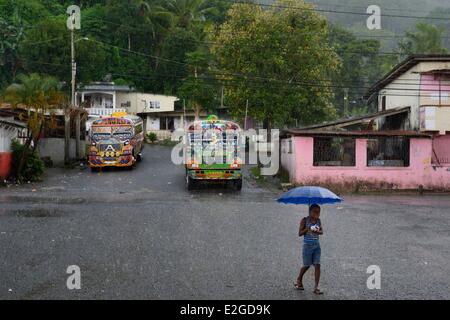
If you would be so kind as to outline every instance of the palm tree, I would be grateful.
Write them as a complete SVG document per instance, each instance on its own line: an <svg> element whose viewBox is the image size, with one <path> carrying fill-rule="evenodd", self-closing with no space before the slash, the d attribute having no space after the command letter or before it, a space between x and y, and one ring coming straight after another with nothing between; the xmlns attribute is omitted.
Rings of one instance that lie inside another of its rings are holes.
<svg viewBox="0 0 450 320"><path fill-rule="evenodd" d="M202 47L197 50L186 54L186 61L189 65L189 70L191 74L186 78L184 79L183 83L178 90L178 95L187 101L194 111L196 121L200 119L200 111L210 109L214 102L214 93L216 89L208 80L208 70L211 58L208 52L207 52Z"/></svg>
<svg viewBox="0 0 450 320"><path fill-rule="evenodd" d="M26 120L28 131L28 135L25 146L17 171L14 173L18 179L29 153L31 144L33 143L32 152L34 152L41 137L44 128L53 124L54 113L55 109L60 108L67 100L66 95L61 92L59 83L54 77L42 76L36 73L28 75L21 75L17 76L18 82L11 85L5 89L3 100L12 105L14 109L19 106L26 111Z"/></svg>
<svg viewBox="0 0 450 320"><path fill-rule="evenodd" d="M118 32L127 35L128 49L132 50L132 44L133 36L139 36L139 34L150 33L151 41L155 41L158 37L158 34L164 32L164 30L169 29L172 23L172 16L165 8L161 6L159 1L141 0L130 0L117 2L111 0L108 6L109 10L109 15L119 22Z"/></svg>
<svg viewBox="0 0 450 320"><path fill-rule="evenodd" d="M205 0L167 0L165 6L169 12L171 12L173 16L175 21L175 26L188 29L192 23L200 21L205 21L206 15L211 14L217 13L217 9L211 5L211 3Z"/></svg>
<svg viewBox="0 0 450 320"><path fill-rule="evenodd" d="M157 2L153 1L150 2L145 0L133 0L133 8L137 16L142 18L146 26L150 29L153 40L157 39L159 34L170 28L172 16L166 9Z"/></svg>

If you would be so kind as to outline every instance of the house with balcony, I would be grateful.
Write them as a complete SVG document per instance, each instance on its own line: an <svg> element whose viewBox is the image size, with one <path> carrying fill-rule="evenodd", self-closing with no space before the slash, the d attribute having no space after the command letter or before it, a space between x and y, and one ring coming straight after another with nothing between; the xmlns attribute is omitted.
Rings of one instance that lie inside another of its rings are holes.
<svg viewBox="0 0 450 320"><path fill-rule="evenodd" d="M181 108L176 108L175 103L178 99L177 97L165 95L139 92L132 87L125 85L117 85L113 82L95 82L79 87L76 93L76 97L78 104L84 108L88 114L89 118L86 124L86 130L88 131L92 122L100 117L109 116L116 112L125 112L129 114L137 115L143 118L146 133L155 132L159 140L170 139L173 131L182 128L195 119L195 114L193 110L184 110ZM225 108L218 108L219 115L224 117L227 113ZM202 110L199 115L200 119L206 119L209 114Z"/></svg>
<svg viewBox="0 0 450 320"><path fill-rule="evenodd" d="M95 82L79 87L76 96L78 104L84 107L88 113L91 120L101 117L109 116L116 112L125 112L129 114L139 115L143 118L145 127L147 132L154 131L159 135L163 135L183 125L183 115L175 111L175 101L178 101L177 97L164 95L138 92L132 87L125 85L117 85L113 82ZM88 122L87 130L89 130L89 120Z"/></svg>

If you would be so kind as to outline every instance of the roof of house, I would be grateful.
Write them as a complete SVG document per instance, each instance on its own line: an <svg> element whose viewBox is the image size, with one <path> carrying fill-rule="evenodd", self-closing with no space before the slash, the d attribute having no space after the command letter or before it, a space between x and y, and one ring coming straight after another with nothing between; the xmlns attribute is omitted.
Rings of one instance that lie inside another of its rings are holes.
<svg viewBox="0 0 450 320"><path fill-rule="evenodd" d="M300 128L297 130L311 130L318 129L335 128L344 127L364 122L373 120L377 118L395 115L398 114L408 112L410 111L410 107L398 107L400 108L395 108L387 110L366 115L347 118L321 124L305 127Z"/></svg>
<svg viewBox="0 0 450 320"><path fill-rule="evenodd" d="M316 130L309 130L289 129L282 132L281 137L284 138L292 136L323 137L405 137L428 138L432 138L432 135L414 131L399 130L381 131L338 131Z"/></svg>
<svg viewBox="0 0 450 320"><path fill-rule="evenodd" d="M160 94L149 93L137 92L136 89L130 86L126 85L116 85L112 82L94 82L89 84L78 87L78 91L83 92L93 92L97 91L116 92L126 92L126 93L130 92L142 94L146 94L156 96L166 97L173 98L176 102L179 99L175 96Z"/></svg>
<svg viewBox="0 0 450 320"><path fill-rule="evenodd" d="M1 125L18 128L26 128L26 126L23 122L12 119L2 118L0 118L0 125Z"/></svg>
<svg viewBox="0 0 450 320"><path fill-rule="evenodd" d="M94 82L87 85L82 86L80 89L82 91L110 91L131 92L136 91L131 87L127 85L115 85L114 82Z"/></svg>
<svg viewBox="0 0 450 320"><path fill-rule="evenodd" d="M330 137L334 136L349 137L392 137L399 136L429 138L433 137L430 135L415 131L405 130L387 130L383 131L367 130L344 130L343 128L348 126L373 120L380 117L392 116L410 111L410 107L402 107L388 110L367 115L349 118L312 126L295 129L287 129L282 131L281 137L285 138L291 136L323 136Z"/></svg>
<svg viewBox="0 0 450 320"><path fill-rule="evenodd" d="M398 64L387 74L381 79L372 86L367 92L365 96L366 100L371 100L372 95L377 92L394 80L400 75L404 73L416 65L421 62L450 62L450 54L419 54L417 55L412 55L407 58Z"/></svg>
<svg viewBox="0 0 450 320"><path fill-rule="evenodd" d="M27 108L26 106L22 104L18 104L15 106L9 103L0 103L0 110L5 110L9 111L14 109L15 110L27 110Z"/></svg>

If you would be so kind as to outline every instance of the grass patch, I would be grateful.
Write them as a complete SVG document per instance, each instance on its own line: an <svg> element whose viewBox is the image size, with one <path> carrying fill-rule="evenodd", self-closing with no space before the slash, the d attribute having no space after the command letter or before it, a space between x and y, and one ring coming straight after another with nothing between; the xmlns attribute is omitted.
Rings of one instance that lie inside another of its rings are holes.
<svg viewBox="0 0 450 320"><path fill-rule="evenodd" d="M281 168L280 169L277 175L279 180L280 180L280 183L290 183L290 179L289 172Z"/></svg>
<svg viewBox="0 0 450 320"><path fill-rule="evenodd" d="M262 175L261 172L261 168L257 166L250 168L250 175L253 180L255 180L258 186L263 187L267 185L269 183L267 177Z"/></svg>

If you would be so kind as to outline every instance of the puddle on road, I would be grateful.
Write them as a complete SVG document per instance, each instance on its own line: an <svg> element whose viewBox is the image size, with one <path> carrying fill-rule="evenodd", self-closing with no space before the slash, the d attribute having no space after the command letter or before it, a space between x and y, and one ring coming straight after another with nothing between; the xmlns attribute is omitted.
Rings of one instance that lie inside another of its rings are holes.
<svg viewBox="0 0 450 320"><path fill-rule="evenodd" d="M87 200L81 197L75 198L71 198L38 196L32 196L24 197L20 195L10 195L6 196L0 196L0 203L18 203L41 204L45 204L49 203L54 204L83 204L87 202Z"/></svg>
<svg viewBox="0 0 450 320"><path fill-rule="evenodd" d="M0 216L12 217L33 218L52 218L59 217L63 216L64 211L56 209L50 209L34 208L32 209L0 209Z"/></svg>

